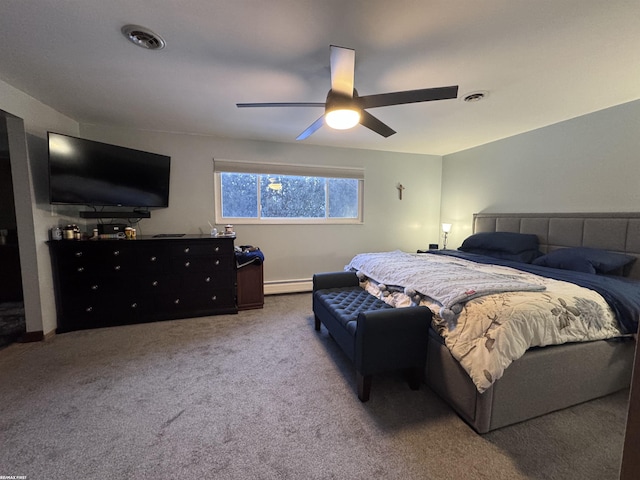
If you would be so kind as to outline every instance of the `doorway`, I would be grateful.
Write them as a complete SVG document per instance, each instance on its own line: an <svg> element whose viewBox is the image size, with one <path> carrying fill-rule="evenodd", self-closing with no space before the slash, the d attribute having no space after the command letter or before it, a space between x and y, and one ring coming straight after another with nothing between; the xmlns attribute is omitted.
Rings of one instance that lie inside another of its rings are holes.
<svg viewBox="0 0 640 480"><path fill-rule="evenodd" d="M10 153L5 113L0 111L0 348L3 348L19 339L26 331L21 273L13 183L11 171Z"/></svg>

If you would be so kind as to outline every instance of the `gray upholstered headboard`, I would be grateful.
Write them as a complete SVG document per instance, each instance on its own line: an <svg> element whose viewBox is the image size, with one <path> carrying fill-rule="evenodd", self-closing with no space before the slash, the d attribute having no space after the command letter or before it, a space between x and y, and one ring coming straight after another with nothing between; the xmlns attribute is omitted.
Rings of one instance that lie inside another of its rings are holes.
<svg viewBox="0 0 640 480"><path fill-rule="evenodd" d="M524 213L518 214L476 213L473 219L473 233L503 231L524 233L537 235L540 243L540 250L544 253L560 248L581 246L597 248L629 254L638 258L631 269L630 278L640 279L640 213Z"/></svg>

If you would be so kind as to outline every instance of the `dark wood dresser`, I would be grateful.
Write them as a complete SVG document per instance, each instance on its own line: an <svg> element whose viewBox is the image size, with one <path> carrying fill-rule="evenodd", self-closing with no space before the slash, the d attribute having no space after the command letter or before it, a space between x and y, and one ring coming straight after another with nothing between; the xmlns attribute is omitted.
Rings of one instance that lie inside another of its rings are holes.
<svg viewBox="0 0 640 480"><path fill-rule="evenodd" d="M186 235L178 238L139 237L134 240L64 240L48 242L51 254L59 333L82 329L220 314L237 313L236 298L236 268L233 238L213 238L209 236Z"/></svg>

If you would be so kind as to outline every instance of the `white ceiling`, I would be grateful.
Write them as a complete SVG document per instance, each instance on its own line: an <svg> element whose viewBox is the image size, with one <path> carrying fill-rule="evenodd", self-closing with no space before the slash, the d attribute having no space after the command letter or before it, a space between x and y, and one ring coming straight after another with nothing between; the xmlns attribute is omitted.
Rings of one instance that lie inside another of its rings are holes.
<svg viewBox="0 0 640 480"><path fill-rule="evenodd" d="M323 113L321 108L279 108L237 109L236 102L324 102L329 86L329 46L333 44L356 49L355 85L361 95L459 84L459 97L478 90L488 91L486 100L467 104L460 99L377 108L369 111L399 133L386 139L361 126L349 131L334 131L325 126L302 143L416 153L447 154L640 98L640 0L184 0L178 1L132 0L0 0L0 79L82 123L250 139L290 142ZM149 51L131 44L120 32L122 25L138 24L157 32L168 44L163 50Z"/></svg>

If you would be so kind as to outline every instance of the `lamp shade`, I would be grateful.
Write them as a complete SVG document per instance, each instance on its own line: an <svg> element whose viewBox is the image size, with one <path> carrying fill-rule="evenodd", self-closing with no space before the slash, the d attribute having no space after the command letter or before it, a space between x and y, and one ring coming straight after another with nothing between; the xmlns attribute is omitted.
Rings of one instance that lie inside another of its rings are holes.
<svg viewBox="0 0 640 480"><path fill-rule="evenodd" d="M448 223L443 223L442 226L442 231L445 233L449 233L451 230L452 224Z"/></svg>

